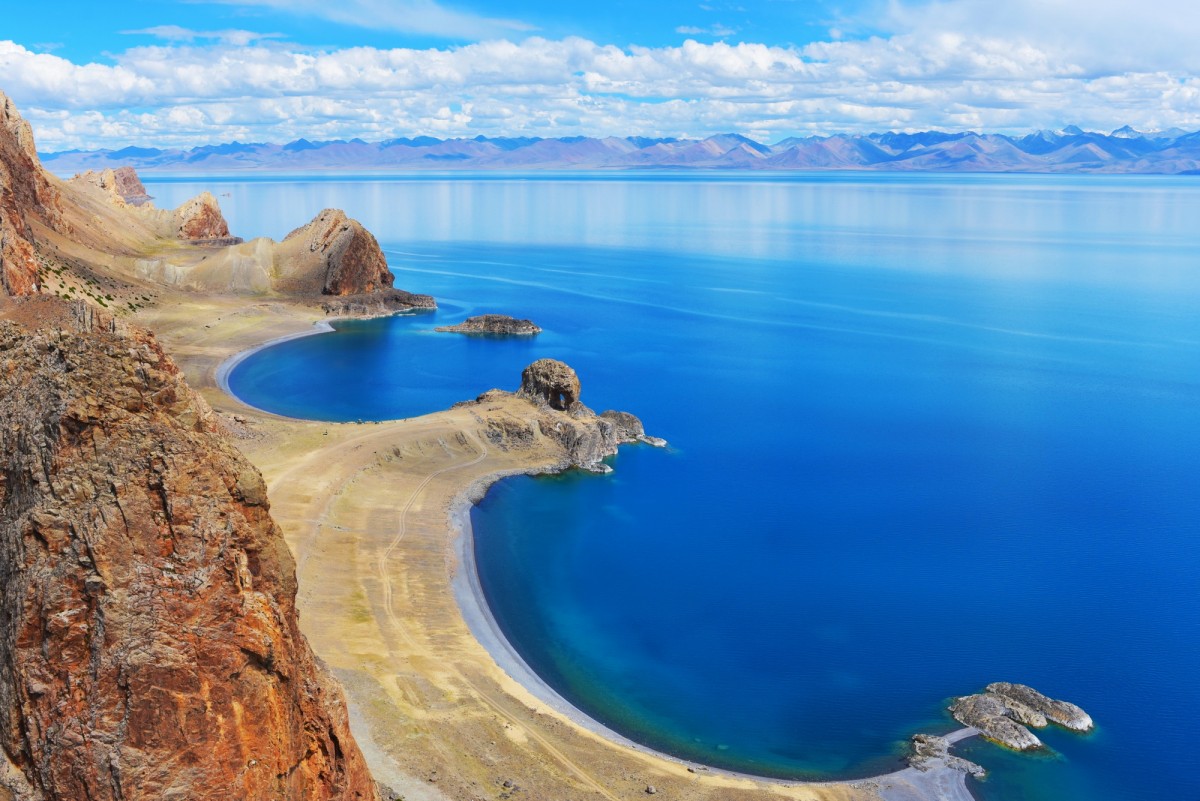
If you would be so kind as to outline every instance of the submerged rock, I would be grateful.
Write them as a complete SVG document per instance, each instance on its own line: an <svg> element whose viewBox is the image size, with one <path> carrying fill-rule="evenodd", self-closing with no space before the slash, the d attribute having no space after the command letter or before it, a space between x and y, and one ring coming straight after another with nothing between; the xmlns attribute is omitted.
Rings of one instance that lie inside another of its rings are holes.
<svg viewBox="0 0 1200 801"><path fill-rule="evenodd" d="M989 684L984 693L957 698L949 709L958 722L978 729L988 739L1018 751L1032 750L1043 747L1042 741L1025 726L1040 728L1052 721L1074 731L1087 732L1094 725L1090 716L1074 704L1049 698L1025 685L1006 683Z"/></svg>
<svg viewBox="0 0 1200 801"><path fill-rule="evenodd" d="M497 314L485 314L467 318L461 324L436 327L434 331L469 334L506 335L535 335L541 332L541 328L528 319L518 319L507 315Z"/></svg>

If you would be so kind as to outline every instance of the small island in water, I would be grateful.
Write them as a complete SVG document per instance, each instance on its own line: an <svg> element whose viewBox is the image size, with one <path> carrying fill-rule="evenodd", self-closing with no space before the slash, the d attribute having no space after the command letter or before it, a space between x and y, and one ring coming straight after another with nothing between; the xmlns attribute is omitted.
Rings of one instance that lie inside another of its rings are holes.
<svg viewBox="0 0 1200 801"><path fill-rule="evenodd" d="M478 335L511 336L536 335L543 330L529 319L520 319L502 314L485 314L471 317L456 325L435 327L434 331Z"/></svg>

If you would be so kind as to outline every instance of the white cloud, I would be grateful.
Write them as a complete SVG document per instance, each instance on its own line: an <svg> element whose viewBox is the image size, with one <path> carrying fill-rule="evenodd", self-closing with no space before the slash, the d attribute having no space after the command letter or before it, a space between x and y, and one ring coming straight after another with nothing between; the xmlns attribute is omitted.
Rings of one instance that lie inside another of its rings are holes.
<svg viewBox="0 0 1200 801"><path fill-rule="evenodd" d="M1200 66L1200 50L1195 45L1200 36L1200 15L1193 0L972 0L890 0L885 14L874 22L892 33L909 33L924 38L943 32L970 32L979 38L1029 44L1052 52L1095 73L1116 71L1195 70Z"/></svg>
<svg viewBox="0 0 1200 801"><path fill-rule="evenodd" d="M1094 128L1200 128L1200 78L1187 68L1191 53L1170 51L1158 64L1151 48L1130 47L1112 64L1080 44L1069 46L982 20L991 13L977 0L945 0L935 5L893 4L886 21L896 29L890 35L814 43L801 48L742 43L686 41L676 47L617 47L581 39L497 39L449 48L314 50L258 37L239 43L236 33L147 28L169 44L131 48L106 63L81 64L0 40L2 85L33 122L42 149L127 145L191 145L232 140L283 141L295 138L370 138L423 134L653 135L696 136L731 130L759 136L889 129L969 128L1008 131L1077 124ZM1045 0L1049 8L1066 9L1069 0ZM1021 8L1035 0L1010 0Z"/></svg>
<svg viewBox="0 0 1200 801"><path fill-rule="evenodd" d="M700 27L683 25L676 27L675 32L685 35L701 35L719 37L726 37L731 36L737 33L737 29L720 24L715 24L708 27Z"/></svg>
<svg viewBox="0 0 1200 801"><path fill-rule="evenodd" d="M193 42L198 39L203 40L213 40L226 44L243 47L258 41L284 38L284 34L274 33L261 33L238 29L228 29L216 31L198 31L175 25L161 25L142 29L120 31L124 35L148 35L171 42Z"/></svg>
<svg viewBox="0 0 1200 801"><path fill-rule="evenodd" d="M282 12L319 18L340 24L364 28L388 30L437 36L451 39L474 40L510 35L515 31L531 31L533 27L521 21L491 18L447 8L434 0L213 0L227 5L268 7Z"/></svg>

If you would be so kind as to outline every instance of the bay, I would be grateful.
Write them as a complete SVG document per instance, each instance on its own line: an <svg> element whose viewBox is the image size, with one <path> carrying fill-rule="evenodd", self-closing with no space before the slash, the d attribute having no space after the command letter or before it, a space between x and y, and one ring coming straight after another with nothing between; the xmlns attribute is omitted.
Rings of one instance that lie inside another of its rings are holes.
<svg viewBox="0 0 1200 801"><path fill-rule="evenodd" d="M1099 723L1092 736L1049 733L1050 755L1029 759L974 742L965 749L994 772L975 792L984 801L1196 797L1198 761L1188 743L1191 720L1200 709L1200 607L1197 600L1200 440L1200 232L1200 184L1187 178L703 173L236 177L147 179L161 206L214 187L237 235L279 237L326 206L342 207L377 233L402 288L437 296L437 313L355 324L262 351L231 376L235 392L262 408L318 419L385 419L431 412L494 386L515 388L522 366L539 357L561 358L579 370L585 404L633 411L673 449L625 448L608 475L501 481L473 514L481 579L497 619L526 660L578 707L642 743L707 764L784 777L858 776L894 766L910 733L951 729L945 699L997 680L1020 681L1081 704ZM491 340L432 334L431 328L486 310L531 317L547 330L534 340Z"/></svg>

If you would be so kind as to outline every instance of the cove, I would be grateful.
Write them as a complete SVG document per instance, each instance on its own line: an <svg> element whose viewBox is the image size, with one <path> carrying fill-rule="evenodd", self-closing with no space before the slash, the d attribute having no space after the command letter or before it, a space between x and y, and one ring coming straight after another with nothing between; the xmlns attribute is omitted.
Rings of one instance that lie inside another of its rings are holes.
<svg viewBox="0 0 1200 801"><path fill-rule="evenodd" d="M264 409L319 419L386 419L433 411L494 386L515 388L521 367L542 356L564 359L581 374L585 404L633 410L674 450L624 449L612 475L505 480L473 512L479 578L505 635L540 674L574 704L636 741L708 764L782 777L858 776L891 766L907 734L953 726L942 712L945 698L999 679L1025 682L1086 707L1100 727L1092 737L1049 736L1054 755L1031 760L972 743L970 756L994 771L976 790L983 799L1185 797L1195 789L1188 718L1200 705L1191 677L1200 667L1194 576L1200 563L1196 542L1200 339L1194 312L1200 291L1197 187L1184 181L1021 177L711 180L665 176L658 180L441 178L370 182L379 203L428 211L440 196L446 221L421 240L408 220L377 228L402 287L438 296L443 308L433 315L358 323L261 351L230 376L235 393ZM432 327L486 310L531 317L547 331L535 340L484 340L429 333ZM232 191L269 198L275 185L245 182ZM283 381L299 374L310 384L307 394ZM256 369L265 379L240 385Z"/></svg>

